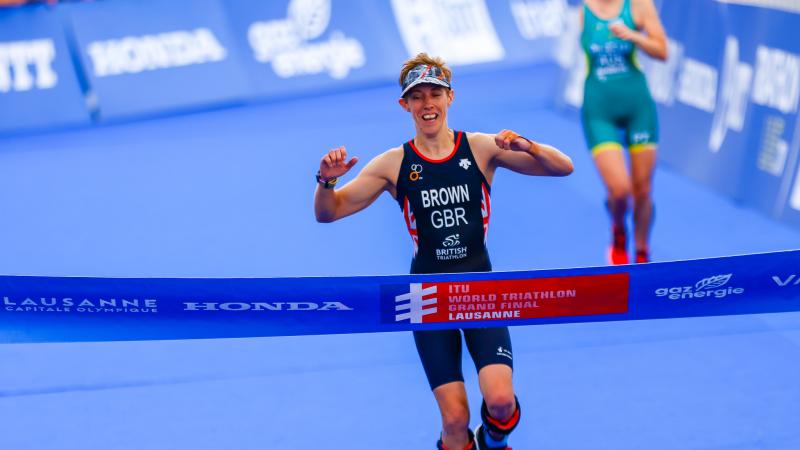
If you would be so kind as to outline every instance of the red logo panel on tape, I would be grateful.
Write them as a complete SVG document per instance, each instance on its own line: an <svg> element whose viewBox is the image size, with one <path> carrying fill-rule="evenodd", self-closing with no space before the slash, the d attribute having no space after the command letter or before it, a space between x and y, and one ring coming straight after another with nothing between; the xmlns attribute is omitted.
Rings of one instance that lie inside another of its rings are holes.
<svg viewBox="0 0 800 450"><path fill-rule="evenodd" d="M395 297L396 314L395 321L407 320L413 323L425 323L527 319L627 313L628 309L629 273L551 278L430 283L411 283L409 292Z"/></svg>

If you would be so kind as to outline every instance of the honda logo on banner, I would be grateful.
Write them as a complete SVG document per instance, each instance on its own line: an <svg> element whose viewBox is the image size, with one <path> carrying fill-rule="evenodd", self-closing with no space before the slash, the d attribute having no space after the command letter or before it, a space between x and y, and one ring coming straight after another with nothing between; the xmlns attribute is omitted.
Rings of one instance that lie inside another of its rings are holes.
<svg viewBox="0 0 800 450"><path fill-rule="evenodd" d="M435 295L437 292L437 286L432 286L424 287L422 283L411 283L409 286L409 292L395 296L395 321L399 322L404 321L410 321L410 323L423 323L422 318L427 315L436 313L438 311L437 304L438 300Z"/></svg>
<svg viewBox="0 0 800 450"><path fill-rule="evenodd" d="M207 28L199 28L192 30L179 30L149 35L127 36L117 39L94 41L89 44L86 51L92 62L94 76L99 78L103 77L114 76L218 62L225 60L228 53L213 31Z"/></svg>

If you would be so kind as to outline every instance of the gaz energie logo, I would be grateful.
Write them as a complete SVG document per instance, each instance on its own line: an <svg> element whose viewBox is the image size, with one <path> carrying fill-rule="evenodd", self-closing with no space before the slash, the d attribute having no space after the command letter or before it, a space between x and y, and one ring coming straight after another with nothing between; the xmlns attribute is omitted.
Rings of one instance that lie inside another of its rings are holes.
<svg viewBox="0 0 800 450"><path fill-rule="evenodd" d="M702 279L693 286L687 286L664 288L658 288L655 292L656 296L661 297L665 297L671 300L676 300L702 298L714 298L721 299L733 295L739 295L744 293L744 288L728 286L728 283L732 277L732 273L731 274L717 275Z"/></svg>

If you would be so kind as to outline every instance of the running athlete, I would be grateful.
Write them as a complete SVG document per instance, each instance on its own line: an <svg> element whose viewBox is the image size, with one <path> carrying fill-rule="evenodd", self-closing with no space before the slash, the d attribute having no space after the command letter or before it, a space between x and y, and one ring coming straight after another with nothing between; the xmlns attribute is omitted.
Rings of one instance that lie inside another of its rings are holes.
<svg viewBox="0 0 800 450"><path fill-rule="evenodd" d="M329 151L320 162L314 202L316 217L319 222L331 222L365 209L383 192L388 192L398 203L412 240L414 252L410 273L434 273L490 271L491 265L486 247L486 236L491 211L490 200L491 183L496 169L502 167L525 175L564 176L573 171L571 159L553 147L531 141L510 130L504 130L496 134L473 133L449 129L446 115L455 95L451 87L451 71L442 60L422 53L405 62L400 74L401 94L399 105L410 113L416 129L414 138L377 156L368 163L355 178L339 189L334 189L337 180L351 169L358 160L341 147ZM437 449L507 449L507 438L519 421L520 411L512 383L512 355L508 327L463 329L464 338L477 370L483 401L481 412L482 423L473 435L469 428L470 416L461 365L461 330L414 331L415 342L427 378L441 412L442 430Z"/></svg>
<svg viewBox="0 0 800 450"><path fill-rule="evenodd" d="M608 254L611 264L628 264L626 218L632 198L635 248L635 263L650 261L649 240L654 214L651 192L658 137L658 125L656 108L649 91L645 77L636 60L636 47L655 58L665 60L667 56L667 38L652 0L585 0L582 16L581 44L587 55L588 73L585 83L582 117L583 127L588 146L607 190L607 207L612 219L612 244ZM626 167L622 145L627 145L630 158L630 175Z"/></svg>

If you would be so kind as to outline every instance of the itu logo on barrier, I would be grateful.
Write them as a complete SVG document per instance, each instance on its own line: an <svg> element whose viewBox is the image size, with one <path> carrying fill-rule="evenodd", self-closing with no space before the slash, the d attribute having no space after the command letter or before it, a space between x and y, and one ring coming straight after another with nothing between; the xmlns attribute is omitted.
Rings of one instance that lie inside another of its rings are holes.
<svg viewBox="0 0 800 450"><path fill-rule="evenodd" d="M438 302L438 285L431 283L410 283L406 284L390 284L381 286L381 323L422 323L432 321L423 319L427 316L435 314L439 311Z"/></svg>
<svg viewBox="0 0 800 450"><path fill-rule="evenodd" d="M700 298L714 298L721 299L733 295L739 295L744 293L744 288L728 286L728 283L732 277L732 273L723 275L716 275L702 279L692 286L685 286L655 289L655 293L657 297L665 297L671 300L693 299Z"/></svg>
<svg viewBox="0 0 800 450"><path fill-rule="evenodd" d="M411 283L409 286L409 292L395 296L395 322L408 321L411 323L422 323L424 316L438 312L437 304L438 300L436 296L437 290L437 286L425 286L421 283Z"/></svg>

